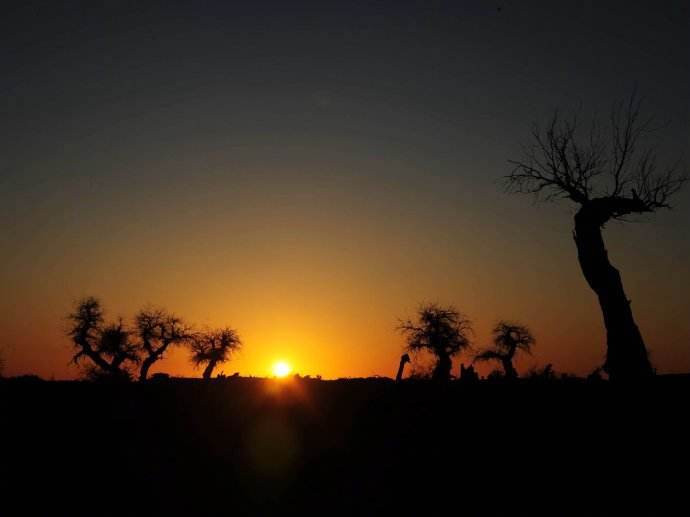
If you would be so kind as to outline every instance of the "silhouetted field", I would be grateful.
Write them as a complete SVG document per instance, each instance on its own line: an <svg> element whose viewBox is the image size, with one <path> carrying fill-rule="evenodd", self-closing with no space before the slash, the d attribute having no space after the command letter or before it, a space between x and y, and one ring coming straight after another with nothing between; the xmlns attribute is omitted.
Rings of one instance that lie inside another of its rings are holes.
<svg viewBox="0 0 690 517"><path fill-rule="evenodd" d="M209 381L177 379L117 385L71 382L42 382L18 379L0 382L2 430L2 512L7 515L142 514L231 515L300 512L330 514L401 514L508 515L522 514L579 515L674 515L687 506L688 450L687 398L689 378L667 376L643 386L629 387L574 381L449 384L407 381L400 384L384 379L326 381L299 379L284 381L238 378Z"/></svg>

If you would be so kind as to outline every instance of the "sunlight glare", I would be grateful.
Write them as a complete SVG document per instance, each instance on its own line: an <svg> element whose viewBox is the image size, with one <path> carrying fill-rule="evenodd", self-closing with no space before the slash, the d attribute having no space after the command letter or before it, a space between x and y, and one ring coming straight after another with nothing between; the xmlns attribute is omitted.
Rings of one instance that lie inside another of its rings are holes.
<svg viewBox="0 0 690 517"><path fill-rule="evenodd" d="M287 362L283 361L277 361L273 366L273 374L279 378L283 378L287 376L291 371L291 367Z"/></svg>

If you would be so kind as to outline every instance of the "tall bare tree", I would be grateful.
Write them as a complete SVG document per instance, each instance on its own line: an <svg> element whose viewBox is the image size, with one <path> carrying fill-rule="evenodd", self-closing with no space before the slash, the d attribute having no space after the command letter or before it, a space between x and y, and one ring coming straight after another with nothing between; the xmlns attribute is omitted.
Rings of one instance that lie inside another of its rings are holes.
<svg viewBox="0 0 690 517"><path fill-rule="evenodd" d="M401 322L398 328L406 337L407 344L406 349L412 352L426 350L432 353L437 359L432 374L432 379L445 381L449 380L452 366L452 357L470 346L470 341L469 337L472 331L471 322L453 307L443 307L433 304L429 304L419 308L417 323L410 320Z"/></svg>
<svg viewBox="0 0 690 517"><path fill-rule="evenodd" d="M644 341L634 320L630 302L625 293L619 271L610 263L602 234L605 224L611 220L625 220L626 216L650 213L670 206L670 199L683 185L688 176L679 173L677 165L659 168L655 149L641 145L643 139L652 129L652 120L641 118L639 98L634 92L628 101L617 105L612 109L607 130L595 122L583 133L578 126L577 117L563 118L556 112L544 129L534 125L529 144L524 147L522 159L509 161L515 167L506 178L509 191L534 194L541 199L565 198L579 206L574 218L574 238L583 275L597 296L602 312L607 334L607 353L604 367L612 380L633 380L650 376L653 372Z"/></svg>
<svg viewBox="0 0 690 517"><path fill-rule="evenodd" d="M521 351L531 354L531 348L535 341L534 337L526 326L516 323L504 321L500 321L493 330L493 346L482 351L475 357L474 361L484 361L495 360L500 362L503 368L506 378L513 379L517 377L517 372L513 364L513 360L517 352Z"/></svg>
<svg viewBox="0 0 690 517"><path fill-rule="evenodd" d="M149 370L154 363L162 359L166 351L172 346L178 345L190 338L190 329L184 323L182 319L159 308L146 308L138 312L135 318L136 332L140 341L139 345L143 357L140 368L139 379L142 383L147 380Z"/></svg>
<svg viewBox="0 0 690 517"><path fill-rule="evenodd" d="M205 380L211 378L212 372L218 364L228 361L231 354L239 350L242 344L241 340L237 332L233 329L227 327L221 329L211 330L195 333L191 338L190 343L192 355L191 360L195 366L206 365L202 375Z"/></svg>
<svg viewBox="0 0 690 517"><path fill-rule="evenodd" d="M96 376L104 375L115 378L129 378L129 365L138 362L137 347L129 340L130 332L126 330L122 321L105 325L100 301L93 297L87 297L77 303L74 311L68 315L69 327L67 332L72 341L76 351L72 361L77 364L84 359L89 359L91 363L91 373Z"/></svg>

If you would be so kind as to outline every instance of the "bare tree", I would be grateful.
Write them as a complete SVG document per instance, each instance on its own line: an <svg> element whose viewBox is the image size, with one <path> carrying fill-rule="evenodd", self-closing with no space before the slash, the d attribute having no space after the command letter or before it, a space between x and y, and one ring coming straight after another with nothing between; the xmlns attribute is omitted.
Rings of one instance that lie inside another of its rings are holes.
<svg viewBox="0 0 690 517"><path fill-rule="evenodd" d="M522 159L509 161L515 167L506 178L509 191L534 194L539 198L549 200L559 198L568 199L579 207L574 219L574 235L580 266L586 280L598 297L607 333L607 355L604 367L612 380L639 379L652 375L653 371L642 336L634 320L629 301L624 291L619 271L610 264L601 229L611 219L624 220L629 215L651 213L669 206L670 199L682 186L688 177L679 173L677 165L659 169L655 150L641 146L641 139L652 130L652 119L641 119L638 95L633 93L628 102L615 105L611 113L607 136L596 122L582 135L575 117L564 119L556 112L544 130L534 125L530 144L524 147Z"/></svg>
<svg viewBox="0 0 690 517"><path fill-rule="evenodd" d="M505 321L500 321L493 330L493 346L482 351L474 358L474 361L484 361L495 360L500 362L503 368L506 378L513 379L518 377L517 372L513 365L513 360L517 352L521 351L531 354L531 347L536 342L530 331L526 326Z"/></svg>
<svg viewBox="0 0 690 517"><path fill-rule="evenodd" d="M139 379L142 383L147 380L149 370L154 363L162 359L169 347L181 344L190 337L190 330L180 318L161 309L148 308L140 311L135 318L136 332L138 336L140 349L144 356L141 363Z"/></svg>
<svg viewBox="0 0 690 517"><path fill-rule="evenodd" d="M233 329L227 327L221 329L204 331L194 334L190 340L190 344L192 353L191 360L195 366L206 365L202 375L204 379L209 379L217 364L225 362L229 359L231 354L239 350L242 344L238 333Z"/></svg>
<svg viewBox="0 0 690 517"><path fill-rule="evenodd" d="M452 366L452 357L470 346L469 336L472 332L471 322L453 307L440 307L434 304L428 304L420 308L418 312L418 320L415 324L412 320L402 321L398 328L406 337L408 351L415 352L422 350L426 350L432 353L437 359L432 374L432 379L445 381L449 380Z"/></svg>
<svg viewBox="0 0 690 517"><path fill-rule="evenodd" d="M67 332L76 350L72 360L76 365L85 358L90 360L95 369L91 372L96 376L103 375L116 378L129 378L129 364L138 362L137 347L131 343L129 338L130 334L125 328L122 320L108 325L104 325L103 311L99 300L93 297L87 297L77 303L74 311L68 315L70 326Z"/></svg>

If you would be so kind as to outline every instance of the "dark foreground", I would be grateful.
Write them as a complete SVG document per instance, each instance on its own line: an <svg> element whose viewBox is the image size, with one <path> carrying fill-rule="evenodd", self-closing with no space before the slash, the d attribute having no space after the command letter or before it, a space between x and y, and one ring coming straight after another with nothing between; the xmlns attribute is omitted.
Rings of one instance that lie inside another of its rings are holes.
<svg viewBox="0 0 690 517"><path fill-rule="evenodd" d="M688 379L667 377L646 386L628 387L560 381L507 384L460 384L393 383L382 379L338 381L297 380L281 381L236 378L209 382L176 380L116 386L70 382L0 381L1 469L0 515L172 515L217 515L299 513L372 515L397 514L512 515L687 515L690 507L690 426L688 422Z"/></svg>

